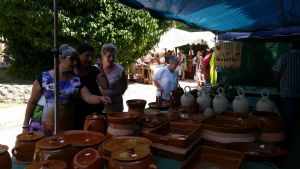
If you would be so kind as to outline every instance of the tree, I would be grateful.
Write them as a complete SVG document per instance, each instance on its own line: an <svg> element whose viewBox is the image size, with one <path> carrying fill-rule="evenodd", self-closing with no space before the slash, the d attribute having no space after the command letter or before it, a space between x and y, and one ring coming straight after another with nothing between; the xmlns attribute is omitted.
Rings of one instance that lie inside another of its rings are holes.
<svg viewBox="0 0 300 169"><path fill-rule="evenodd" d="M154 19L146 12L129 8L112 0L61 0L58 5L59 9L59 26L60 30L58 44L66 43L75 47L84 42L88 42L92 44L98 53L102 44L109 43L114 43L118 48L118 54L117 61L125 66L131 63L137 58L142 56L154 46L159 41L159 37L171 26L170 22ZM53 41L52 1L44 0L0 0L0 35L7 46L6 52L14 59L10 73L27 78L34 78L37 73L43 70L52 68L53 61L50 51Z"/></svg>

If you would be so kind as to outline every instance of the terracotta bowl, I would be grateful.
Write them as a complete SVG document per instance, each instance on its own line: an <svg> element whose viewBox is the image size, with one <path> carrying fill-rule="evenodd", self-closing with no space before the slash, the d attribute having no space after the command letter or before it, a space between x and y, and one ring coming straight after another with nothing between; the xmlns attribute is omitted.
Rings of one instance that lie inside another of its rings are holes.
<svg viewBox="0 0 300 169"><path fill-rule="evenodd" d="M78 148L96 148L96 150L105 139L105 135L99 132L90 131L82 130L73 130L69 131L64 131L57 134L64 137L64 138L68 138L71 142L71 144Z"/></svg>
<svg viewBox="0 0 300 169"><path fill-rule="evenodd" d="M137 116L138 118L138 113L130 112L117 112L115 113L111 113L107 115L108 122L111 123L118 124L122 124L135 123L136 121Z"/></svg>
<svg viewBox="0 0 300 169"><path fill-rule="evenodd" d="M146 100L138 99L133 99L131 100L127 100L126 102L128 106L129 111L131 111L144 112L145 107L147 102Z"/></svg>
<svg viewBox="0 0 300 169"><path fill-rule="evenodd" d="M118 136L120 137L116 137L110 138L104 141L104 143L99 147L98 151L105 159L109 160L111 156L111 152L116 149L118 149L128 145L144 144L150 147L152 143L150 140L142 137L128 136Z"/></svg>
<svg viewBox="0 0 300 169"><path fill-rule="evenodd" d="M239 134L255 132L258 128L259 126L259 122L254 118L249 118L245 119L239 118L230 117L218 115L218 116L212 118L206 119L202 121L203 125L203 129L218 132L228 133Z"/></svg>
<svg viewBox="0 0 300 169"><path fill-rule="evenodd" d="M160 105L159 106L156 102L152 102L148 104L151 109L163 110L167 109L171 107L171 103L167 102L164 102Z"/></svg>
<svg viewBox="0 0 300 169"><path fill-rule="evenodd" d="M85 149L76 154L73 160L73 163L74 169L103 169L105 164L104 161L105 160L101 158L98 152L94 149L88 148L89 149Z"/></svg>

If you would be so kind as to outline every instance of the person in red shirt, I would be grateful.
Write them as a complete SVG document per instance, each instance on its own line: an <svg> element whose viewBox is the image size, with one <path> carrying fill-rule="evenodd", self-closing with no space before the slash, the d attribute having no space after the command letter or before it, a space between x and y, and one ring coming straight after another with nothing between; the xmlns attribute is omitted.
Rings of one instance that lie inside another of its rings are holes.
<svg viewBox="0 0 300 169"><path fill-rule="evenodd" d="M202 61L201 70L201 71L204 76L204 82L205 84L209 84L210 82L210 65L209 63L212 55L212 51L210 50L209 50Z"/></svg>

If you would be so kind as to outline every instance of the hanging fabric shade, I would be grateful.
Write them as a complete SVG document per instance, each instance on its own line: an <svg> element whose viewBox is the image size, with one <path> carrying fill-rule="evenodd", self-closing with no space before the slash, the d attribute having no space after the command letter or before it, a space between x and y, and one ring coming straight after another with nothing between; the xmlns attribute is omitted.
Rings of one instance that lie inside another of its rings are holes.
<svg viewBox="0 0 300 169"><path fill-rule="evenodd" d="M294 0L250 0L195 0L118 0L122 3L135 8L140 9L148 10L153 17L181 21L190 26L200 28L204 30L209 30L215 32L226 32L231 31L250 32L270 30L274 29L298 27L300 26L300 11L299 9L300 1Z"/></svg>

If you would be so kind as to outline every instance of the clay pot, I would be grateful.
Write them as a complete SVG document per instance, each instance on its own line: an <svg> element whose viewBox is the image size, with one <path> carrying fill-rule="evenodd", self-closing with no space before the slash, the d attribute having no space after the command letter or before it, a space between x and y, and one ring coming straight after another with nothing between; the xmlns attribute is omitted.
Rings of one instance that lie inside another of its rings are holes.
<svg viewBox="0 0 300 169"><path fill-rule="evenodd" d="M198 94L197 100L197 104L198 102L200 112L203 112L206 108L210 107L211 103L211 97L207 94L206 89L204 89L199 91L198 90L197 96Z"/></svg>
<svg viewBox="0 0 300 169"><path fill-rule="evenodd" d="M87 148L91 148L98 149L98 148L100 145L105 139L105 135L99 132L90 131L80 130L73 130L71 131L65 131L58 133L58 135L68 139L70 140L72 145L76 147L76 152L78 152L82 150Z"/></svg>
<svg viewBox="0 0 300 169"><path fill-rule="evenodd" d="M256 111L263 111L272 112L273 110L273 103L269 98L269 94L268 90L265 89L261 91L261 96L262 96L259 100L256 105Z"/></svg>
<svg viewBox="0 0 300 169"><path fill-rule="evenodd" d="M171 103L173 107L176 107L181 105L181 98L184 93L184 91L181 87L177 87L174 91L171 92Z"/></svg>
<svg viewBox="0 0 300 169"><path fill-rule="evenodd" d="M181 104L183 107L187 107L191 105L190 104L196 99L194 97L189 91L191 91L191 88L188 86L187 86L184 88L185 92L181 97ZM188 92L187 89L189 89L189 90Z"/></svg>
<svg viewBox="0 0 300 169"><path fill-rule="evenodd" d="M251 113L258 118L260 122L261 126L260 127L259 133L257 133L257 140L267 142L278 142L283 141L284 137L284 126L283 121L280 115L276 113L270 112L265 112L260 111L256 112Z"/></svg>
<svg viewBox="0 0 300 169"><path fill-rule="evenodd" d="M0 143L0 163L1 169L11 169L12 167L12 163L11 158L8 152L7 153L8 147L5 145L1 145Z"/></svg>
<svg viewBox="0 0 300 169"><path fill-rule="evenodd" d="M86 116L84 124L84 130L100 132L104 134L106 133L107 123L105 117L105 116L97 114L98 113L96 113Z"/></svg>
<svg viewBox="0 0 300 169"><path fill-rule="evenodd" d="M42 132L34 131L28 131L21 134L20 134L16 137L16 141L15 146L12 150L12 154L14 159L17 161L15 162L24 163L31 163L33 160L35 150L36 146L36 142L40 140L44 137L44 134Z"/></svg>
<svg viewBox="0 0 300 169"><path fill-rule="evenodd" d="M55 160L45 160L47 161L40 162L36 162L26 167L25 169L65 169L67 168L67 164L63 161Z"/></svg>
<svg viewBox="0 0 300 169"><path fill-rule="evenodd" d="M109 169L158 169L158 168L152 155L149 147L144 145L136 145L134 146L126 146L122 148L118 149L112 151L112 157L109 162Z"/></svg>
<svg viewBox="0 0 300 169"><path fill-rule="evenodd" d="M36 143L37 150L34 157L34 161L39 162L39 161L54 160L59 160L63 161L68 165L72 163L72 160L76 153L76 148L72 145L70 140L66 138L59 136L53 136L51 137L45 138L41 140Z"/></svg>
<svg viewBox="0 0 300 169"><path fill-rule="evenodd" d="M73 162L74 169L103 169L105 164L104 161L105 160L101 158L99 154L95 149L89 148L81 151L75 155Z"/></svg>
<svg viewBox="0 0 300 169"><path fill-rule="evenodd" d="M206 119L202 121L203 126L202 129L202 135L203 139L219 143L245 142L251 142L255 141L255 131L256 133L258 126L259 128L259 123L257 119L249 116L249 118L245 119L218 115L214 117Z"/></svg>
<svg viewBox="0 0 300 169"><path fill-rule="evenodd" d="M215 113L220 113L218 114L222 113L227 110L228 103L228 99L225 96L225 89L221 87L217 89L218 95L216 95L213 101L213 108Z"/></svg>
<svg viewBox="0 0 300 169"><path fill-rule="evenodd" d="M234 113L235 112L248 113L249 109L249 102L245 96L244 90L241 88L239 88L237 92L238 94L233 101L232 105Z"/></svg>
<svg viewBox="0 0 300 169"><path fill-rule="evenodd" d="M144 111L147 101L146 100L138 99L134 99L132 100L128 100L126 101L128 108L128 112L137 112L141 114L145 112Z"/></svg>
<svg viewBox="0 0 300 169"><path fill-rule="evenodd" d="M108 134L112 135L113 136L124 136L133 135L134 133L134 132L136 121L137 116L131 112L119 112L115 113L112 113L108 114L108 121L109 125L107 130Z"/></svg>
<svg viewBox="0 0 300 169"><path fill-rule="evenodd" d="M104 159L109 160L111 156L111 152L116 149L118 149L124 147L128 145L134 145L132 146L139 145L146 145L149 147L151 146L152 142L148 139L140 137L127 136L123 136L121 137L115 137L108 139L99 147L98 151Z"/></svg>

